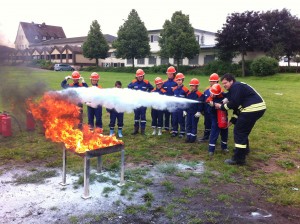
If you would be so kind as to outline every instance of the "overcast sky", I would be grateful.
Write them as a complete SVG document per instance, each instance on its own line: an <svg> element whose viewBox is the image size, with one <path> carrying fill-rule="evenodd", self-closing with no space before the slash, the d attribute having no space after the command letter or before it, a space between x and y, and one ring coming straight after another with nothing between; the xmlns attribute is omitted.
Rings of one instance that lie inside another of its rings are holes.
<svg viewBox="0 0 300 224"><path fill-rule="evenodd" d="M191 25L195 28L215 32L221 29L226 20L227 16L234 12L255 11L265 11L277 9L280 10L284 8L290 10L291 14L300 18L300 7L296 0L220 0L208 0L204 1L198 0L116 0L109 1L93 0L78 1L70 0L52 0L48 1L34 0L9 0L7 1L2 1L0 12L0 41L5 44L14 43L18 28L19 22L32 22L40 24L44 22L49 25L60 26L63 28L67 37L72 37L87 36L92 20L97 20L100 25L103 34L107 34L116 35L119 28L127 18L131 10L135 9L148 30L157 29L161 29L165 21L171 19L173 12L181 10L184 14L189 15Z"/></svg>

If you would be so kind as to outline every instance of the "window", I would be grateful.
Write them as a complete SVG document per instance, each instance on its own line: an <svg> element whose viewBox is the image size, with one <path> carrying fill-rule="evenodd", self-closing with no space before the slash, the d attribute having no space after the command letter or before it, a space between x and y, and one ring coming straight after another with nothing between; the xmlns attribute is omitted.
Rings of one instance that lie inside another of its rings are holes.
<svg viewBox="0 0 300 224"><path fill-rule="evenodd" d="M189 65L197 65L198 64L198 60L199 56L198 55L194 57L195 58L189 59Z"/></svg>
<svg viewBox="0 0 300 224"><path fill-rule="evenodd" d="M179 64L182 65L183 63L183 59L179 59ZM174 57L174 63L177 63L177 61Z"/></svg>
<svg viewBox="0 0 300 224"><path fill-rule="evenodd" d="M200 39L199 35L195 35L197 42L200 43L199 41Z"/></svg>
<svg viewBox="0 0 300 224"><path fill-rule="evenodd" d="M47 36L43 36L42 40L47 40L46 37Z"/></svg>
<svg viewBox="0 0 300 224"><path fill-rule="evenodd" d="M161 58L161 64L169 64L169 59L167 58Z"/></svg>
<svg viewBox="0 0 300 224"><path fill-rule="evenodd" d="M204 45L204 41L205 41L204 35L202 35L201 38L201 44Z"/></svg>
<svg viewBox="0 0 300 224"><path fill-rule="evenodd" d="M145 64L145 59L143 58L139 59L137 59L137 64Z"/></svg>
<svg viewBox="0 0 300 224"><path fill-rule="evenodd" d="M156 65L156 57L154 56L149 56L149 64Z"/></svg>
<svg viewBox="0 0 300 224"><path fill-rule="evenodd" d="M205 55L204 60L204 64L208 64L209 62L214 61L215 57L214 55Z"/></svg>
<svg viewBox="0 0 300 224"><path fill-rule="evenodd" d="M127 60L127 64L133 64L132 59L125 59Z"/></svg>
<svg viewBox="0 0 300 224"><path fill-rule="evenodd" d="M150 38L150 42L153 43L154 42L158 42L159 37L156 35L151 35Z"/></svg>
<svg viewBox="0 0 300 224"><path fill-rule="evenodd" d="M38 36L36 34L35 39L36 40L38 40Z"/></svg>
<svg viewBox="0 0 300 224"><path fill-rule="evenodd" d="M68 59L72 59L73 54L72 56L72 54L68 54Z"/></svg>

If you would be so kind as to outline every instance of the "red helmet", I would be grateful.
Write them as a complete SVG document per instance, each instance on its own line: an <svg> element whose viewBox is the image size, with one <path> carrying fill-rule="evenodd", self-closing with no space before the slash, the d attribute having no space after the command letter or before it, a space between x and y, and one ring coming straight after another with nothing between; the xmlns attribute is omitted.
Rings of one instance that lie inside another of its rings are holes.
<svg viewBox="0 0 300 224"><path fill-rule="evenodd" d="M221 85L217 83L217 84L212 85L209 90L210 90L210 92L214 95L219 95L222 91Z"/></svg>
<svg viewBox="0 0 300 224"><path fill-rule="evenodd" d="M192 79L191 80L189 84L191 86L198 86L200 83L198 79L194 78Z"/></svg>
<svg viewBox="0 0 300 224"><path fill-rule="evenodd" d="M171 66L168 68L166 73L175 73L176 71L176 69L172 66Z"/></svg>
<svg viewBox="0 0 300 224"><path fill-rule="evenodd" d="M72 74L72 79L79 79L81 77L79 72L78 71L74 71Z"/></svg>
<svg viewBox="0 0 300 224"><path fill-rule="evenodd" d="M156 77L154 81L156 85L159 84L163 84L163 80L159 77L157 77L157 79Z"/></svg>
<svg viewBox="0 0 300 224"><path fill-rule="evenodd" d="M186 77L182 74L184 73L178 73L175 78L175 80L182 79L184 79Z"/></svg>
<svg viewBox="0 0 300 224"><path fill-rule="evenodd" d="M145 75L145 73L142 69L138 69L136 72L136 77L140 77Z"/></svg>
<svg viewBox="0 0 300 224"><path fill-rule="evenodd" d="M99 80L100 78L99 74L95 72L93 72L90 77L91 80Z"/></svg>
<svg viewBox="0 0 300 224"><path fill-rule="evenodd" d="M209 81L214 81L218 82L219 80L219 75L216 73L214 73L210 75Z"/></svg>

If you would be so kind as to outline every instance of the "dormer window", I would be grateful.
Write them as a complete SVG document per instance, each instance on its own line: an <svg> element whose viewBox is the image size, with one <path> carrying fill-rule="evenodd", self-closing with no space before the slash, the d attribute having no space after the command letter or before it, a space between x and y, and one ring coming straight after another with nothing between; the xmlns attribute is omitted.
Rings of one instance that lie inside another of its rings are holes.
<svg viewBox="0 0 300 224"><path fill-rule="evenodd" d="M203 45L205 40L204 39L204 35L202 35L201 38L201 44Z"/></svg>
<svg viewBox="0 0 300 224"><path fill-rule="evenodd" d="M38 40L38 36L36 34L35 39L36 40Z"/></svg>

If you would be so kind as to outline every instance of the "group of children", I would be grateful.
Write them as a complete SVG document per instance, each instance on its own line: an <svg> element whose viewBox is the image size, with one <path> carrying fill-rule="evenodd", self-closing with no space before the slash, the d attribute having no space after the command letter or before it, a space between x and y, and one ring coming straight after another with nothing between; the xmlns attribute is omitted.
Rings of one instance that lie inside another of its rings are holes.
<svg viewBox="0 0 300 224"><path fill-rule="evenodd" d="M202 114L204 117L204 136L198 140L201 142L209 141L208 151L210 156L214 155L217 140L219 135L221 135L221 148L223 152L227 152L228 127L227 123L227 112L221 111L214 108L214 103L221 103L226 96L219 83L219 76L215 73L211 75L209 79L210 85L203 93L198 90L200 83L198 79L194 78L189 81L190 89L183 85L185 77L182 73L176 73L176 69L171 65L166 72L168 79L164 82L159 76L154 79L155 87L153 87L149 81L144 79L145 73L141 68L136 71L135 79L130 82L127 88L131 89L157 93L163 95L178 97L197 101L200 103L192 103L186 108L177 108L171 112L167 110L160 110L155 108L151 108L151 114L152 120L151 125L153 129L152 135L162 135L163 130L170 132L172 137L177 137L182 138L186 136L185 143L194 143L197 138L197 129L199 120ZM132 134L135 135L139 133L139 128L141 134L144 135L146 127L146 115L147 107L142 106L134 110L134 130ZM110 135L114 135L114 128L117 120L118 132L118 137L122 139L123 135L122 133L124 113L119 113L113 109L106 109L110 114ZM102 129L102 108L100 104L97 108L87 107L89 128L94 129L94 116L96 120L95 126ZM67 76L60 85L64 88L73 87L88 87L84 80L77 71L73 71L72 76ZM92 86L101 87L98 83L100 76L94 72L90 77ZM115 88L122 88L122 83L118 80L115 84ZM73 83L68 85L67 80L73 78ZM81 78L81 83L78 82ZM221 121L223 118L223 124ZM170 127L171 120L171 129Z"/></svg>

